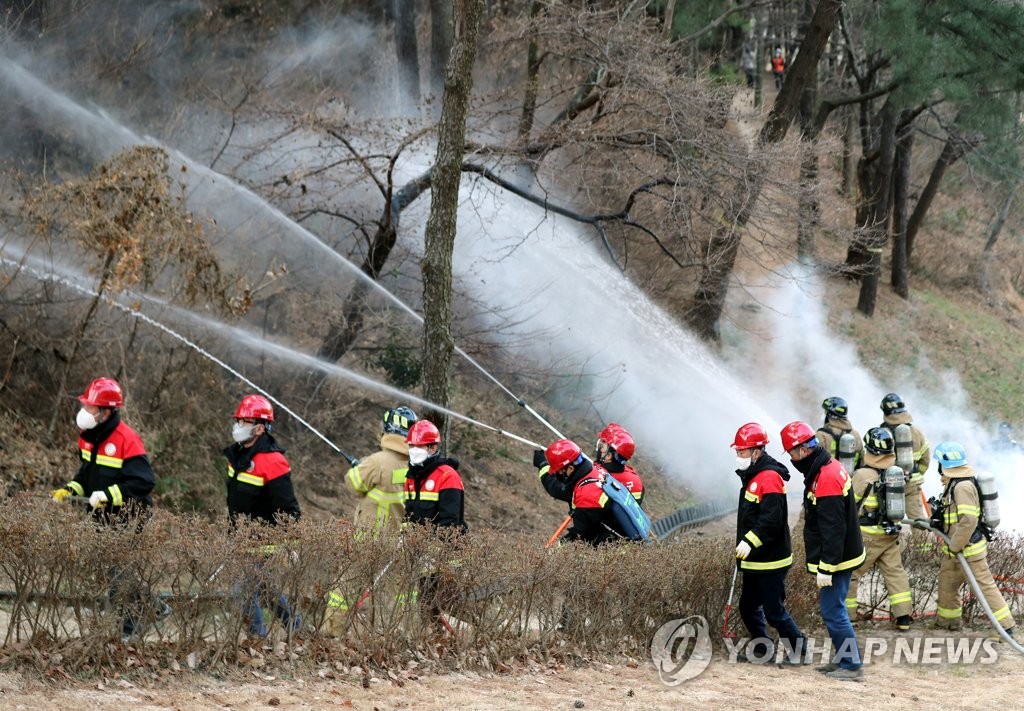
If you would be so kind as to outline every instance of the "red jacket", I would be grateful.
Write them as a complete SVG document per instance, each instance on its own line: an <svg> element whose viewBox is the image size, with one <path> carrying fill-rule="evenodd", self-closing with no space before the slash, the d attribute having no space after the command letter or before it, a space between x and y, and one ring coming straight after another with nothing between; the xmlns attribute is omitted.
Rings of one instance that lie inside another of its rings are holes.
<svg viewBox="0 0 1024 711"><path fill-rule="evenodd" d="M781 56L773 56L771 59L771 65L773 73L778 74L782 74L785 69L785 58Z"/></svg>
<svg viewBox="0 0 1024 711"><path fill-rule="evenodd" d="M412 523L429 523L439 526L454 526L463 530L467 529L464 519L464 492L463 483L457 470L458 460L450 458L434 458L420 465L410 466L407 472L404 489L405 495L405 519Z"/></svg>
<svg viewBox="0 0 1024 711"><path fill-rule="evenodd" d="M624 485L638 502L642 504L644 495L644 488L642 480L636 471L626 463L622 472L610 472L612 477Z"/></svg>

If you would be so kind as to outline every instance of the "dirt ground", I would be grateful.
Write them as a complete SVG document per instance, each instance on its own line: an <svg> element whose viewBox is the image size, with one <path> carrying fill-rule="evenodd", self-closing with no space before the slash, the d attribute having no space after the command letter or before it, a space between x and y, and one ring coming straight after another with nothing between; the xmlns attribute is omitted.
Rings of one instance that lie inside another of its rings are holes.
<svg viewBox="0 0 1024 711"><path fill-rule="evenodd" d="M1019 687L1024 674L1024 657L1002 643L992 644L999 658L992 664L894 664L892 650L865 666L865 683L829 681L809 666L797 669L729 663L724 655L716 655L701 675L672 687L662 684L652 661L626 662L615 665L596 662L584 666L525 669L508 674L463 673L419 676L404 673L397 679L371 677L365 689L357 676L349 680L283 679L254 672L221 679L200 675L179 676L157 687L137 687L125 681L109 680L78 685L48 681L33 672L0 673L0 708L24 710L74 708L133 710L257 708L308 709L326 708L447 710L452 709L672 709L700 707L704 711L744 709L875 708L915 711L927 705L948 709L1020 708Z"/></svg>

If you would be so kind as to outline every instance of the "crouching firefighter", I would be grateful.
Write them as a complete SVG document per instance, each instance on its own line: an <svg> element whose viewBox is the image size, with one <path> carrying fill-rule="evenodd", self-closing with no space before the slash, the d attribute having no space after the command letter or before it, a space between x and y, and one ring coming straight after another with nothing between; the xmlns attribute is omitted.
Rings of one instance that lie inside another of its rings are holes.
<svg viewBox="0 0 1024 711"><path fill-rule="evenodd" d="M945 441L936 446L934 452L944 489L940 501L933 500L932 525L945 533L950 539L949 545L943 544L942 549L944 556L939 570L936 628L955 630L962 627L961 585L967 580L956 555L962 553L996 619L1008 633L1014 628L1015 621L993 578L987 562L987 544L998 521L988 522L984 520L982 504L983 499L975 471L969 463L964 447L959 442ZM993 502L994 496L984 503Z"/></svg>
<svg viewBox="0 0 1024 711"><path fill-rule="evenodd" d="M545 454L551 476L562 478L571 493L571 511L572 524L562 540L568 541L579 540L595 545L621 540L646 541L650 534L650 521L628 489L582 454L580 447L570 440L557 440L548 447Z"/></svg>
<svg viewBox="0 0 1024 711"><path fill-rule="evenodd" d="M790 478L788 469L765 452L769 440L766 430L758 423L749 423L739 427L731 447L736 451L737 473L741 481L738 506L735 556L743 577L739 608L742 619L753 641L746 659L772 660L776 655L767 625L776 628L786 653L780 663L790 665L800 665L805 653L806 639L785 608L785 579L793 560L789 525L786 483Z"/></svg>
<svg viewBox="0 0 1024 711"><path fill-rule="evenodd" d="M912 620L912 596L910 582L902 563L899 544L900 522L904 517L904 495L905 473L896 464L894 436L886 428L877 427L869 429L864 438L865 450L864 465L856 470L853 477L853 489L866 556L863 566L854 571L846 600L846 604L851 620L856 618L858 582L876 564L883 575L888 595L891 616L897 629L904 631L909 630Z"/></svg>

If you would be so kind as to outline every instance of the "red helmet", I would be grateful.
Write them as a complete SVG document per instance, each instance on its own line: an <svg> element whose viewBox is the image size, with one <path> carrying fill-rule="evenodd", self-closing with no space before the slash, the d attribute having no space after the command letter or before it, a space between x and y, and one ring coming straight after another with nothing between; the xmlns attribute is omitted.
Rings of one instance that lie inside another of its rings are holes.
<svg viewBox="0 0 1024 711"><path fill-rule="evenodd" d="M780 437L783 449L788 452L799 445L814 446L810 444L811 440L816 440L816 436L814 431L807 423L796 421L788 424L781 430Z"/></svg>
<svg viewBox="0 0 1024 711"><path fill-rule="evenodd" d="M410 428L406 437L406 441L409 445L416 446L435 444L441 443L441 436L439 430L431 421L425 419L416 421Z"/></svg>
<svg viewBox="0 0 1024 711"><path fill-rule="evenodd" d="M244 397L235 412L234 419L245 419L260 420L268 422L273 422L274 418L273 409L269 401L264 396L252 394Z"/></svg>
<svg viewBox="0 0 1024 711"><path fill-rule="evenodd" d="M631 458L635 453L635 443L632 437L628 431L620 425L610 422L598 436L600 440L605 441L622 459L627 460Z"/></svg>
<svg viewBox="0 0 1024 711"><path fill-rule="evenodd" d="M731 448L738 449L763 448L768 444L769 440L767 433L763 426L755 422L751 422L741 426L737 431Z"/></svg>
<svg viewBox="0 0 1024 711"><path fill-rule="evenodd" d="M570 440L561 439L554 442L546 449L545 456L550 468L550 472L558 472L577 461L582 456L582 450L578 445Z"/></svg>
<svg viewBox="0 0 1024 711"><path fill-rule="evenodd" d="M91 381L84 394L77 398L83 404L107 408L115 408L123 406L123 394L120 385L113 378L102 377Z"/></svg>

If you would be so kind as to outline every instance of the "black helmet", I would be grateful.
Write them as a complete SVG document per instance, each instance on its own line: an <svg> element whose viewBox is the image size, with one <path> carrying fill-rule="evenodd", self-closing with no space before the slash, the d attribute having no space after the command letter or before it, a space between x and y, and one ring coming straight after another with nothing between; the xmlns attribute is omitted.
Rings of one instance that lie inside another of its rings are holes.
<svg viewBox="0 0 1024 711"><path fill-rule="evenodd" d="M902 398L897 393L888 393L883 398L880 405L883 414L887 415L906 412L906 407Z"/></svg>
<svg viewBox="0 0 1024 711"><path fill-rule="evenodd" d="M407 435L410 426L418 420L417 416L413 410L405 406L401 406L385 411L383 418L383 432L389 433L399 434L403 436Z"/></svg>
<svg viewBox="0 0 1024 711"><path fill-rule="evenodd" d="M847 402L843 398L836 396L826 398L821 404L827 416L839 419L844 419L848 417L849 411Z"/></svg>
<svg viewBox="0 0 1024 711"><path fill-rule="evenodd" d="M893 435L888 429L881 427L873 427L867 431L864 437L864 442L866 450L872 454L881 455L885 455L892 454L895 450L895 444Z"/></svg>

